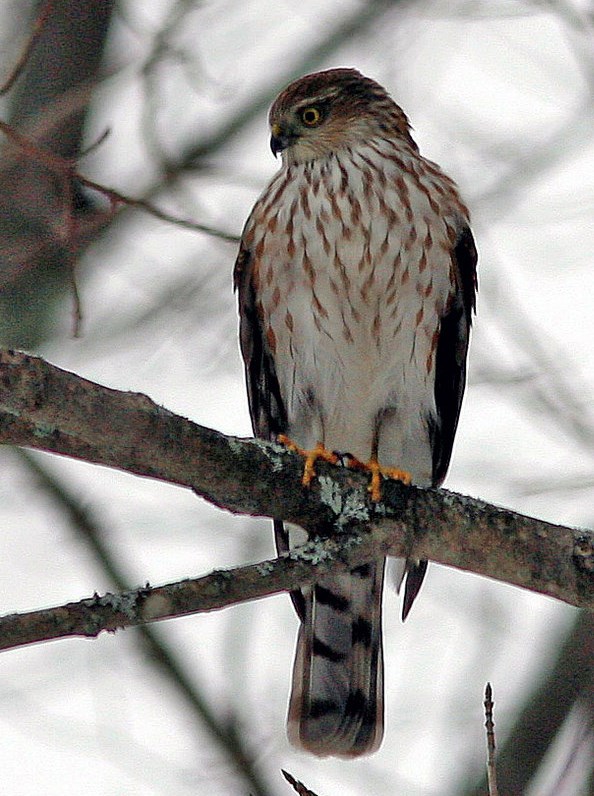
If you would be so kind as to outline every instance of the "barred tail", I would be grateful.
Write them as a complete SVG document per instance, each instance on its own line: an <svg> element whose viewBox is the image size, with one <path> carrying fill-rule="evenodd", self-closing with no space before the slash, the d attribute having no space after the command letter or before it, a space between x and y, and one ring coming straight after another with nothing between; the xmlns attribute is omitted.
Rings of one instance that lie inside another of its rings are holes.
<svg viewBox="0 0 594 796"><path fill-rule="evenodd" d="M355 568L351 573L330 576L303 592L305 605L298 638L288 719L288 735L291 743L319 756L354 757L376 751L383 737L383 667L381 621L382 590L385 560Z"/></svg>

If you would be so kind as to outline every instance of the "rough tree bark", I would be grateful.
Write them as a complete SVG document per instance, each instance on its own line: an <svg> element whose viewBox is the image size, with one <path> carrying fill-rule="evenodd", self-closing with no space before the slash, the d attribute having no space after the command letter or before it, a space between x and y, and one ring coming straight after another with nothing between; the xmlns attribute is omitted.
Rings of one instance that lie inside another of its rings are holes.
<svg viewBox="0 0 594 796"><path fill-rule="evenodd" d="M213 504L236 513L282 518L323 534L285 558L152 589L147 587L126 594L99 596L47 611L4 618L0 627L7 647L68 635L95 635L101 631L214 608L286 590L311 581L332 566L352 567L381 554L420 557L501 580L561 599L575 606L594 608L594 533L547 523L441 489L422 489L386 481L381 504L370 503L365 475L320 463L315 484L306 491L300 486L300 459L277 444L228 437L169 412L141 394L117 391L94 383L24 353L0 350L0 441L64 455L189 487Z"/></svg>

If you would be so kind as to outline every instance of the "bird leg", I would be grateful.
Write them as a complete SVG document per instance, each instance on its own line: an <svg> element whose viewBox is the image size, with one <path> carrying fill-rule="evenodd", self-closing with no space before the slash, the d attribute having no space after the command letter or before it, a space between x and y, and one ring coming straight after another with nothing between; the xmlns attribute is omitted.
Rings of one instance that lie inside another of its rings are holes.
<svg viewBox="0 0 594 796"><path fill-rule="evenodd" d="M381 477L400 481L408 486L412 482L411 474L407 471L392 467L387 467L380 464L375 453L368 462L363 462L351 454L340 454L326 449L321 441L312 449L305 449L301 447L285 434L278 434L277 441L289 450L297 453L305 459L302 481L303 486L309 486L316 474L314 466L317 460L322 460L334 464L346 462L348 467L370 473L371 478L368 488L372 502L379 502L381 498Z"/></svg>
<svg viewBox="0 0 594 796"><path fill-rule="evenodd" d="M406 485L410 485L412 479L411 474L407 471L392 467L387 467L380 464L375 453L373 454L368 462L364 462L354 457L350 457L348 463L349 467L371 473L371 479L368 488L372 502L378 502L381 498L381 479L382 477L400 481Z"/></svg>
<svg viewBox="0 0 594 796"><path fill-rule="evenodd" d="M303 486L308 486L316 475L314 467L316 461L320 459L335 465L339 462L339 458L337 454L325 448L321 441L317 443L314 449L303 449L287 436L284 434L277 435L277 441L289 450L297 453L305 458L304 469L302 479Z"/></svg>

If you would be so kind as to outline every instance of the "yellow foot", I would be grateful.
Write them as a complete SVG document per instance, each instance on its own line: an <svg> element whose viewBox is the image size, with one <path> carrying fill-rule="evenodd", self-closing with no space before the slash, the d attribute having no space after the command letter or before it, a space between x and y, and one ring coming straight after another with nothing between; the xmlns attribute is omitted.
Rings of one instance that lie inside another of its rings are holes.
<svg viewBox="0 0 594 796"><path fill-rule="evenodd" d="M316 475L314 467L316 461L320 459L335 465L339 462L338 455L326 449L321 442L317 442L315 449L303 449L287 436L283 434L277 435L277 441L283 445L289 450L297 453L305 458L304 469L302 479L303 486L308 486Z"/></svg>
<svg viewBox="0 0 594 796"><path fill-rule="evenodd" d="M371 479L368 488L372 502L378 502L381 498L381 481L382 477L400 481L406 485L410 485L412 478L409 472L397 468L381 466L376 457L372 457L368 462L362 462L354 457L349 460L349 466L353 468L365 471L371 473Z"/></svg>

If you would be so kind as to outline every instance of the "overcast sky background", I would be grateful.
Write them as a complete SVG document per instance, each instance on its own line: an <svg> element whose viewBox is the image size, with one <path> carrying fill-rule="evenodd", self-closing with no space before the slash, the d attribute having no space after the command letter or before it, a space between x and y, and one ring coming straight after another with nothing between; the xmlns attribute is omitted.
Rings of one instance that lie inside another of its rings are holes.
<svg viewBox="0 0 594 796"><path fill-rule="evenodd" d="M475 2L401 3L314 67L353 66L384 84L410 117L420 149L456 180L471 210L479 253L479 300L470 354L469 383L446 487L560 524L590 525L594 522L592 253L594 241L594 57L591 2ZM373 795L436 796L450 793L467 769L481 772L485 755L482 703L485 682L494 684L497 732L503 739L531 682L550 658L576 611L552 600L433 564L409 621L401 625L397 596L385 595L386 734L379 754L356 762L319 761L289 748L284 727L297 623L287 595L215 613L170 621L157 628L176 648L218 712L238 715L273 795L290 793L278 770L285 768L321 796ZM0 788L4 794L238 796L247 792L204 733L197 732L173 689L142 660L132 630L93 641L65 640L0 655ZM73 340L68 301L52 339L38 353L59 366L117 389L143 392L169 409L231 435L250 436L231 277L236 246L129 211L91 248L80 267L84 336ZM159 182L159 156L176 157L270 84L280 90L306 54L363 4L325 0L195 3L171 30L155 69L141 74L174 3L121 1L87 133L89 144L108 126L112 134L80 165L83 174L137 197ZM273 556L269 522L243 519L215 510L187 491L97 467L38 454L95 517L133 584L168 582ZM15 452L2 452L0 592L2 613L60 604L114 588L54 503L35 487ZM270 152L264 111L208 160L205 169L184 175L171 190L156 193L154 203L182 216L238 235L255 200L278 166ZM544 782L531 796L549 793Z"/></svg>

